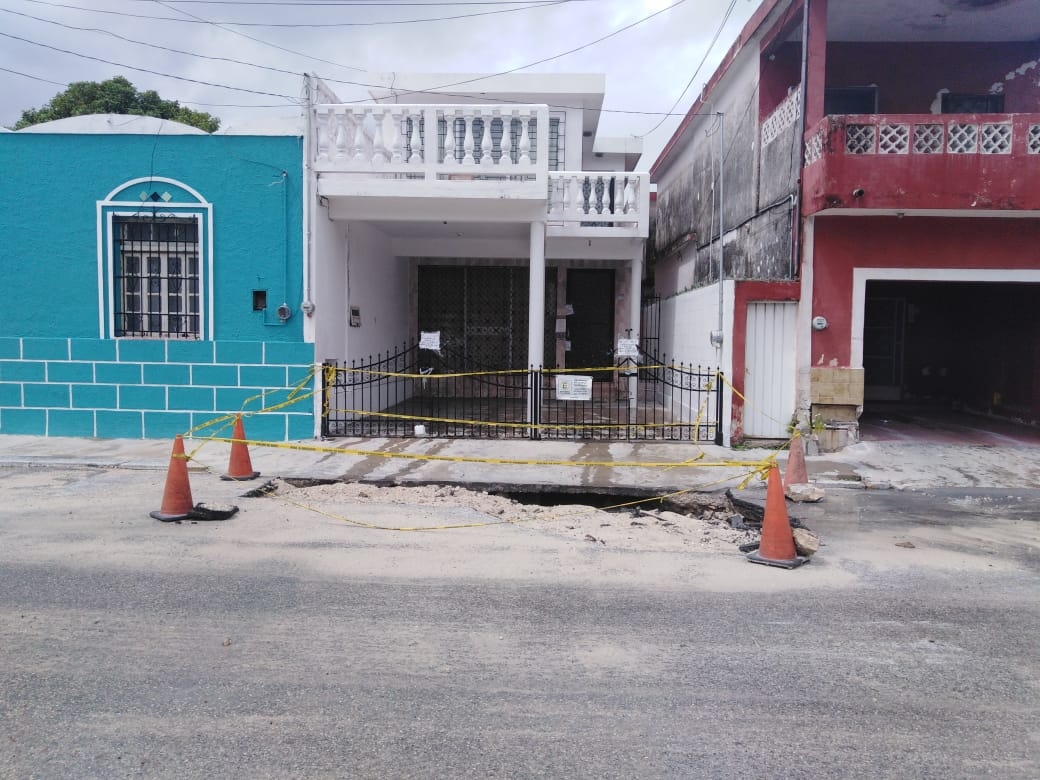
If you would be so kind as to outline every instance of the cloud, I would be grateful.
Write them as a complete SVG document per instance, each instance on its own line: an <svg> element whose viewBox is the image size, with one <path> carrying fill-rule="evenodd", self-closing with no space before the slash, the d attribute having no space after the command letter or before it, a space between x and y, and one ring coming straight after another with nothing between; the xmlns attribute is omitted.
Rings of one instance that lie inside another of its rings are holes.
<svg viewBox="0 0 1040 780"><path fill-rule="evenodd" d="M63 5L84 5L83 11L41 0L15 0L6 7L25 16L0 11L0 32L26 40L0 38L0 67L60 83L124 75L137 86L214 114L229 122L293 112L303 72L314 72L331 82L342 99L362 100L368 90L343 81L365 82L361 68L377 72L493 73L505 71L577 48L662 10L659 15L585 49L530 68L530 72L606 73L607 90L600 132L606 135L637 135L645 132L661 118L653 113L670 109L696 68L730 0L689 0L665 11L675 0L577 0L504 13L410 24L324 27L238 27L229 23L303 24L364 23L444 16L520 7L534 0L500 5L411 5L355 3L271 2L267 5L211 3L60 0ZM63 88L0 69L0 125L14 124L23 109L41 106ZM756 4L740 0L700 79L675 109L680 112L688 107ZM644 142L647 150L663 145L677 117ZM228 59L290 71L285 73L232 63ZM239 91L193 82L206 82L255 92ZM192 52L202 56L179 55L168 48ZM76 55L84 55L122 64L108 64ZM266 96L254 92L274 93L288 98ZM281 108L244 108L276 104Z"/></svg>

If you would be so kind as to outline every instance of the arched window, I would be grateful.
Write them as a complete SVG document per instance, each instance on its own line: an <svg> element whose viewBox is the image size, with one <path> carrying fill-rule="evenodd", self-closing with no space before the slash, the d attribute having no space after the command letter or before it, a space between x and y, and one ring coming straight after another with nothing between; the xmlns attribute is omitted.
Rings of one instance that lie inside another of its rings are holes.
<svg viewBox="0 0 1040 780"><path fill-rule="evenodd" d="M99 260L99 278L102 295L100 328L103 337L198 340L211 338L212 293L209 281L212 277L212 209L198 192L175 180L159 177L149 177L124 183L98 204Z"/></svg>

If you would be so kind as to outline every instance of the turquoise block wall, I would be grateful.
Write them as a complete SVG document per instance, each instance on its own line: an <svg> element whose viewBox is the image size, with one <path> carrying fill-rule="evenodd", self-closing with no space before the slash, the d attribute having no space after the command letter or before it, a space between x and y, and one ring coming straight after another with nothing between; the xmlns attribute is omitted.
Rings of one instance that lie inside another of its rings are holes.
<svg viewBox="0 0 1040 780"><path fill-rule="evenodd" d="M312 345L300 343L291 350L265 351L263 343L245 342L235 344L240 354L258 356L268 362L257 364L138 362L139 351L132 352L133 361L125 364L106 360L0 360L0 434L22 434L64 436L168 438L229 414L248 412L249 438L271 440L302 439L314 437L314 398L305 398L269 413L264 409L284 403L299 383L306 382L305 390L313 390ZM100 342L97 350L85 349L81 342L81 354L107 355ZM284 358L300 361L291 363L272 362ZM65 339L66 355L73 339Z"/></svg>
<svg viewBox="0 0 1040 780"><path fill-rule="evenodd" d="M0 133L0 165L4 171L0 202L5 224L4 291L9 298L26 304L0 310L0 434L167 438L230 412L251 411L249 436L279 440L312 437L316 429L312 398L268 414L260 409L282 401L313 365L313 345L303 342L302 287L302 138L278 136L169 136ZM147 190L166 194L202 217L203 310L207 317L204 340L113 338L110 324L112 281L108 277L107 215L152 209L138 197ZM253 311L253 291L265 290L270 311ZM294 313L284 324L273 312L284 301ZM113 199L129 206L104 203L113 192Z"/></svg>

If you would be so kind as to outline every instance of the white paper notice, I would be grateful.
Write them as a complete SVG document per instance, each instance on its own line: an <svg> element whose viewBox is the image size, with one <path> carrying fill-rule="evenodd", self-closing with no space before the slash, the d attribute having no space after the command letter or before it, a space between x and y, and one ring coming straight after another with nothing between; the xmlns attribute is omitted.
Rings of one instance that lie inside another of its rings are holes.
<svg viewBox="0 0 1040 780"><path fill-rule="evenodd" d="M617 344L617 358L630 358L637 359L639 355L638 341L634 339L619 338Z"/></svg>
<svg viewBox="0 0 1040 780"><path fill-rule="evenodd" d="M434 332L421 332L419 348L434 351L440 351L440 331Z"/></svg>

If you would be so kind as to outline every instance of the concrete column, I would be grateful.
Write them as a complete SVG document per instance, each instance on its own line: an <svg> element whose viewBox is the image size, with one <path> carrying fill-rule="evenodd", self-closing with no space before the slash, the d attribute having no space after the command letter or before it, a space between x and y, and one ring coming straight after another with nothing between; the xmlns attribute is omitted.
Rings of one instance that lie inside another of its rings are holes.
<svg viewBox="0 0 1040 780"><path fill-rule="evenodd" d="M544 363L545 279L545 222L540 221L530 223L529 321L528 346L528 365L538 367Z"/></svg>
<svg viewBox="0 0 1040 780"><path fill-rule="evenodd" d="M541 367L544 362L545 277L545 221L537 221L530 224L529 300L528 315L529 321L528 344L528 366ZM539 390L538 383L529 390L528 403L528 414L532 409ZM538 438L538 431L534 429L532 438Z"/></svg>
<svg viewBox="0 0 1040 780"><path fill-rule="evenodd" d="M641 336L640 330L641 326L641 283L643 271L643 246L640 246L632 258L630 265L629 306L630 306L629 323L631 329L630 337L638 342ZM638 373L628 377L629 405L634 410L638 404Z"/></svg>
<svg viewBox="0 0 1040 780"><path fill-rule="evenodd" d="M805 102L805 130L812 127L824 117L824 100L826 65L827 21L827 0L811 0L808 11L808 41L803 43L807 49L808 62L806 76L806 82L803 86L803 94Z"/></svg>

